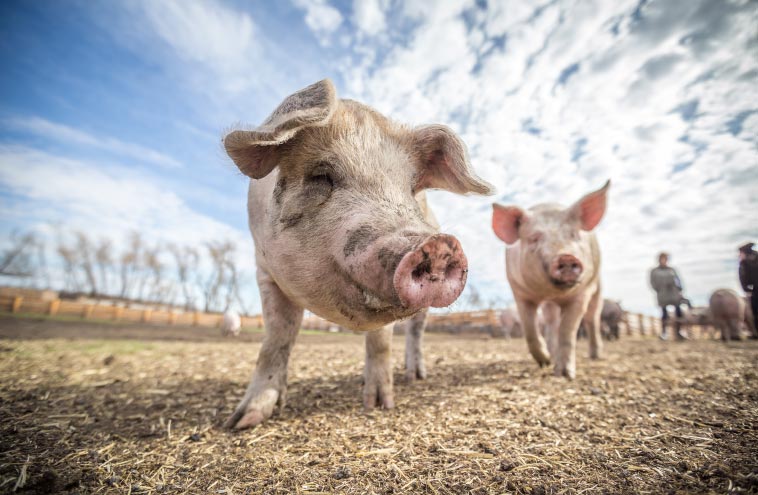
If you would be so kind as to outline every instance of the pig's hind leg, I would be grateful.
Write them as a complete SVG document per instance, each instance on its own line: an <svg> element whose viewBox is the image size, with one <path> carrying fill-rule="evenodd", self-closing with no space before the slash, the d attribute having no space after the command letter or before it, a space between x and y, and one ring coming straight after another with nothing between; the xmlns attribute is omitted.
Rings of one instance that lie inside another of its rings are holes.
<svg viewBox="0 0 758 495"><path fill-rule="evenodd" d="M532 355L539 365L541 367L550 365L551 359L544 339L537 327L536 321L537 305L531 302L517 299L516 301L518 310L523 327L529 350Z"/></svg>
<svg viewBox="0 0 758 495"><path fill-rule="evenodd" d="M405 375L407 381L413 381L416 379L426 379L426 373L422 346L423 336L426 324L427 315L427 311L421 311L405 323L405 334L406 338L405 349Z"/></svg>
<svg viewBox="0 0 758 495"><path fill-rule="evenodd" d="M583 318L584 325L587 329L589 340L589 355L591 359L600 359L602 356L603 345L601 331L601 322L602 300L599 286L591 297Z"/></svg>
<svg viewBox="0 0 758 495"><path fill-rule="evenodd" d="M290 301L268 275L259 268L258 281L262 304L265 330L265 336L259 353L256 367L243 399L234 412L225 423L225 427L238 429L249 428L261 423L272 415L276 405L279 404L280 410L286 403L287 371L289 357L302 321L303 309Z"/></svg>
<svg viewBox="0 0 758 495"><path fill-rule="evenodd" d="M366 358L364 372L364 381L363 402L365 410L370 410L376 407L382 407L386 409L394 408L393 391L393 379L391 357L391 345L394 325L390 324L380 329L366 332Z"/></svg>

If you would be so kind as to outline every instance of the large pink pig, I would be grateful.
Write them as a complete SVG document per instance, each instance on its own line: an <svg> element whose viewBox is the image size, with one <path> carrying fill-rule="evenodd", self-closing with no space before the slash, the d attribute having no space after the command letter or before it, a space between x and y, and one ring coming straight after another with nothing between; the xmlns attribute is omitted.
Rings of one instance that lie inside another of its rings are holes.
<svg viewBox="0 0 758 495"><path fill-rule="evenodd" d="M252 130L234 130L223 139L226 151L243 173L251 178L248 199L249 224L255 244L255 252L266 333L251 382L242 401L227 422L228 427L243 428L259 424L285 403L288 359L302 320L304 308L347 328L367 331L363 402L366 408L393 406L390 348L393 321L410 318L429 307L446 307L463 291L467 275L467 260L456 237L438 233L439 228L426 202L425 189L438 188L461 194L489 194L490 186L472 173L464 143L448 128L439 124L412 128L396 124L372 109L352 100L338 100L332 83L325 79L287 97L263 124ZM416 318L407 344L416 348L407 352L408 377L424 377L420 345L424 318Z"/></svg>
<svg viewBox="0 0 758 495"><path fill-rule="evenodd" d="M531 354L541 366L549 365L552 357L555 375L574 378L576 366L576 336L580 321L584 323L590 338L590 358L599 358L601 354L600 317L602 306L600 275L600 250L593 230L604 216L609 180L602 188L585 196L568 208L553 204L541 204L525 210L518 207L493 204L492 226L496 235L508 245L506 252L506 271L515 299ZM535 323L535 316L540 306L546 326L547 346Z"/></svg>

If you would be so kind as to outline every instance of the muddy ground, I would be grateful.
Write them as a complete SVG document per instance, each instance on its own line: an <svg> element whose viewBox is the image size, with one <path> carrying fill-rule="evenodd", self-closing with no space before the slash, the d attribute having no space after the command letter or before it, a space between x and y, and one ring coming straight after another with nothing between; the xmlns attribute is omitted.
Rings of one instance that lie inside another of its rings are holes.
<svg viewBox="0 0 758 495"><path fill-rule="evenodd" d="M394 341L396 409L365 414L360 406L363 339L351 334L301 334L291 360L288 404L280 414L253 430L232 433L219 428L243 394L259 348L260 333L243 333L243 339L220 339L210 331L193 341L154 339L159 329L1 318L0 333L0 493L221 493L225 494L264 493L717 493L758 491L758 342L724 343L706 340L675 343L642 338L608 343L605 361L586 360L586 342L580 343L577 379L570 383L538 368L528 355L525 342L429 335L425 345L429 376L424 382L405 384L402 372L403 338Z"/></svg>

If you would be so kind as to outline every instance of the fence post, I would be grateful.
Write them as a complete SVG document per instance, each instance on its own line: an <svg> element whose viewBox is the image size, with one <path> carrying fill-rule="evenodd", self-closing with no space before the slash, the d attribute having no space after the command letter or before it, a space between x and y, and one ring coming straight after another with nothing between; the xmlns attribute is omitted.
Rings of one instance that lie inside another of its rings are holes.
<svg viewBox="0 0 758 495"><path fill-rule="evenodd" d="M655 317L651 316L648 316L648 318L651 330L651 335L654 336L658 335L660 333L658 327L657 328Z"/></svg>
<svg viewBox="0 0 758 495"><path fill-rule="evenodd" d="M123 314L123 307L119 306L114 306L113 315L113 320L120 320Z"/></svg>
<svg viewBox="0 0 758 495"><path fill-rule="evenodd" d="M199 315L198 311L194 311L193 316L192 325L195 326L195 327L199 325Z"/></svg>
<svg viewBox="0 0 758 495"><path fill-rule="evenodd" d="M175 324L176 320L176 313L172 311L170 311L168 317L168 324L171 325Z"/></svg>
<svg viewBox="0 0 758 495"><path fill-rule="evenodd" d="M152 314L152 310L150 309L144 309L142 315L142 322L145 323L149 322Z"/></svg>
<svg viewBox="0 0 758 495"><path fill-rule="evenodd" d="M48 309L48 313L51 317L52 316L56 315L59 309L60 305L60 301L59 299L55 299L50 301Z"/></svg>
<svg viewBox="0 0 758 495"><path fill-rule="evenodd" d="M93 312L94 308L95 307L91 304L86 304L83 309L82 312L82 318L86 319L90 318Z"/></svg>
<svg viewBox="0 0 758 495"><path fill-rule="evenodd" d="M640 335L642 336L646 335L645 327L644 322L644 317L641 313L637 315L638 319L638 323Z"/></svg>
<svg viewBox="0 0 758 495"><path fill-rule="evenodd" d="M20 309L23 301L23 297L21 296L15 296L12 303L11 313L15 313L19 312Z"/></svg>

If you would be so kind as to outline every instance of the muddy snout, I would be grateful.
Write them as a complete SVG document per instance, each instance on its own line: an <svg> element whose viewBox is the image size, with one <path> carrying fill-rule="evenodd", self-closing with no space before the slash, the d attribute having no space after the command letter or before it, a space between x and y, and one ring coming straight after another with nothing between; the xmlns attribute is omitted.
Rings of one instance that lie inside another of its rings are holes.
<svg viewBox="0 0 758 495"><path fill-rule="evenodd" d="M465 287L468 269L467 260L458 240L451 235L437 234L427 238L416 248L405 254L398 265L394 274L393 285L402 305L411 309L419 309L427 307L446 307L453 303Z"/></svg>
<svg viewBox="0 0 758 495"><path fill-rule="evenodd" d="M571 286L577 283L583 271L583 265L579 259L572 255L568 254L562 254L553 259L550 266L550 277L556 285L563 286Z"/></svg>

